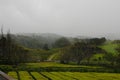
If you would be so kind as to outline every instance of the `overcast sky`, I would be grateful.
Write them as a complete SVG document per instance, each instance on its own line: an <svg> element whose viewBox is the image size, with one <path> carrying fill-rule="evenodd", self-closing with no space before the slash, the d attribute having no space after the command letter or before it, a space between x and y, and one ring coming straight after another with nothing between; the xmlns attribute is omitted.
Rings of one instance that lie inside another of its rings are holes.
<svg viewBox="0 0 120 80"><path fill-rule="evenodd" d="M28 33L56 33L64 35L87 35L87 36L103 34L112 33L119 33L120 31L120 0L0 0L0 25L4 24L4 31L6 31L9 29L10 29L12 33L23 33L21 32Z"/></svg>

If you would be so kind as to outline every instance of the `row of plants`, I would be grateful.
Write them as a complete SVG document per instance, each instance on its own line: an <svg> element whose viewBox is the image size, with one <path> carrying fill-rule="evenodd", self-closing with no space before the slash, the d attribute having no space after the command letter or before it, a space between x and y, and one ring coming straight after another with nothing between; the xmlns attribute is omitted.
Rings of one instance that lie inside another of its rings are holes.
<svg viewBox="0 0 120 80"><path fill-rule="evenodd" d="M101 67L95 67L97 68L93 67L95 68L89 67L42 67L36 68L28 67L24 67L18 68L20 67L16 68L9 66L0 66L0 70L5 71L3 72L16 71L28 71L32 72L30 71L44 72L52 72L53 71L58 72L62 71L63 72L68 72L66 71L73 72L107 72L116 73L120 73L120 69L114 68L116 69Z"/></svg>
<svg viewBox="0 0 120 80"><path fill-rule="evenodd" d="M34 80L30 74L26 71L19 71L18 74L19 72L20 80Z"/></svg>
<svg viewBox="0 0 120 80"><path fill-rule="evenodd" d="M36 80L48 80L48 78L44 77L44 76L37 72L31 72L31 74L34 78Z"/></svg>
<svg viewBox="0 0 120 80"><path fill-rule="evenodd" d="M13 71L9 71L11 72L8 72L8 75L12 77L17 80L18 80L18 77L17 72Z"/></svg>
<svg viewBox="0 0 120 80"><path fill-rule="evenodd" d="M59 73L61 72L49 72L52 74L56 76L58 76L62 79L65 80L63 79L68 80L77 80L77 79L67 76L66 76L62 74Z"/></svg>
<svg viewBox="0 0 120 80"><path fill-rule="evenodd" d="M48 72L42 72L40 73L51 79L52 80L60 80L62 79L58 76L56 76Z"/></svg>
<svg viewBox="0 0 120 80"><path fill-rule="evenodd" d="M16 80L120 80L120 74L114 73L103 73L89 72L85 72L87 73L83 72L34 72L22 71L18 71L19 77L21 78L18 78L17 72L11 71L7 73L9 74L7 75L9 75L15 79Z"/></svg>

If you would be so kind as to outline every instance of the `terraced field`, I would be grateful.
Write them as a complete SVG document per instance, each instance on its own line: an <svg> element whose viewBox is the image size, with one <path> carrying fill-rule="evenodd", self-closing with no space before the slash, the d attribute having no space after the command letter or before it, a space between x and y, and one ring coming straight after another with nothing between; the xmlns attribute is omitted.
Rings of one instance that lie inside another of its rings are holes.
<svg viewBox="0 0 120 80"><path fill-rule="evenodd" d="M17 80L120 80L120 74L114 73L103 73L89 72L85 73L84 71L84 73L80 72L34 72L20 71L16 72L14 71L10 71L12 72L8 72L8 76L9 75Z"/></svg>

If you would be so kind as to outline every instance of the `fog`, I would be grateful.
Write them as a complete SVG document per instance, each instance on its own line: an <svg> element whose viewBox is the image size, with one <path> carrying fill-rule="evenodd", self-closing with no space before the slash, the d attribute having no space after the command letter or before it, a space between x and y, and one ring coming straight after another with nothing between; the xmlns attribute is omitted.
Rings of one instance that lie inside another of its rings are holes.
<svg viewBox="0 0 120 80"><path fill-rule="evenodd" d="M76 35L95 36L109 34L116 34L120 33L120 0L0 0L0 23L1 27L3 24L4 28L4 31L6 31L9 29L10 29L12 33L55 33L63 35L76 36Z"/></svg>

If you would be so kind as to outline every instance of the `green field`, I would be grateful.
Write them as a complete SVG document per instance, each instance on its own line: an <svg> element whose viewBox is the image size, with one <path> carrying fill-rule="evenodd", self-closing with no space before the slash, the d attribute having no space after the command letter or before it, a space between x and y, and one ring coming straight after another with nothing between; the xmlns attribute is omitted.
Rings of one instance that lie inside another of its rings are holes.
<svg viewBox="0 0 120 80"><path fill-rule="evenodd" d="M15 72L11 71L13 72L8 72L9 75L17 80L120 80L120 74L114 73L101 73L89 72L85 73L79 72L32 72L22 71L18 71L19 78L16 76L17 72Z"/></svg>
<svg viewBox="0 0 120 80"><path fill-rule="evenodd" d="M37 71L41 72L46 71L47 72L51 71L49 72L53 71L58 72L59 71L63 72L61 71L66 72L67 71L72 72L70 71L74 72L72 71L76 72L80 72L78 71L83 72L115 72L117 71L113 69L100 66L93 66L79 65L74 65L66 64L62 64L55 62L41 62L37 63L29 63L21 64L15 67L17 68L15 68L11 65L0 65L0 70L4 71L5 72L14 71L18 70L19 71L35 71L39 72Z"/></svg>
<svg viewBox="0 0 120 80"><path fill-rule="evenodd" d="M15 67L15 68L11 65L0 65L0 70L2 70L7 73L9 73L7 74L17 80L120 80L120 69L111 68L100 66L93 65L89 66L84 65L62 64L58 62L57 63L57 59L56 62L44 62L28 63L22 63ZM108 53L110 54L117 55L118 53L116 49L118 46L119 45L111 42L106 42L108 43L103 44L105 45L99 46L103 49ZM103 53L98 53L100 54L96 54L91 57L91 61L92 60L98 59L104 57L105 54ZM51 59L56 56L56 54L55 54L51 56L49 60L53 60ZM100 60L101 62L102 62L102 60ZM104 61L103 59L103 63Z"/></svg>
<svg viewBox="0 0 120 80"><path fill-rule="evenodd" d="M103 45L101 46L100 47L109 53L112 53L114 55L118 54L118 51L116 49L118 46L118 44L111 42L107 42Z"/></svg>

